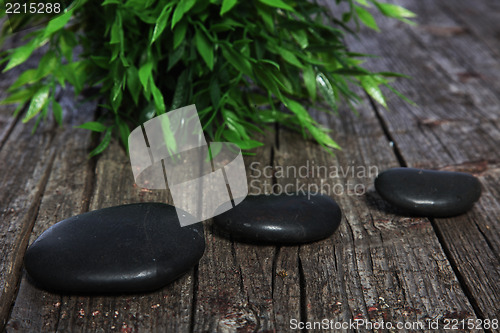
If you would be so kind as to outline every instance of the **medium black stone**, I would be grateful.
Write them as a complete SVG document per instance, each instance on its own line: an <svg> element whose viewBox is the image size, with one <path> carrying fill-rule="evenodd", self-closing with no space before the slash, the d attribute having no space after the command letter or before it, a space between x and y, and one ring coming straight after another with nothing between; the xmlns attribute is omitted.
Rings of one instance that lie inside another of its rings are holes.
<svg viewBox="0 0 500 333"><path fill-rule="evenodd" d="M205 245L202 223L181 227L174 207L166 204L158 203L140 203L102 209L75 216L55 224L43 233L28 249L25 258L25 266L31 278L39 285L50 290L74 293L104 293L137 292L153 290L161 287L176 279L196 264L204 253Z"/></svg>
<svg viewBox="0 0 500 333"><path fill-rule="evenodd" d="M249 196L241 203L234 208L214 218L215 224L228 232L236 239L248 242L265 243L277 243L286 244L312 242L330 236L339 226L341 219L341 211L336 202L326 195L310 195L309 200L307 195L298 194L293 196L287 195L267 195Z"/></svg>
<svg viewBox="0 0 500 333"><path fill-rule="evenodd" d="M465 173L441 171L426 170L411 168L393 168L380 173L375 180L375 187L378 193L386 200L390 203L410 213L423 216L438 217L455 216L463 213L470 209L479 198L481 194L481 186L478 180L471 175Z"/></svg>

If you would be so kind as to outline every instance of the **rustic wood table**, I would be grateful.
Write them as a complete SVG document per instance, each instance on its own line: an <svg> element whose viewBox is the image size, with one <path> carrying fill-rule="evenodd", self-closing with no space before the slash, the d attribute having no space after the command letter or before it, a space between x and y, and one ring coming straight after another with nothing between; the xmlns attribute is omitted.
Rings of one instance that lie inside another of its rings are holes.
<svg viewBox="0 0 500 333"><path fill-rule="evenodd" d="M382 34L364 29L360 39L349 38L350 50L382 55L367 62L371 69L396 71L410 75L412 79L397 79L394 86L419 104L416 108L395 97L388 99L389 111L368 101L358 107L358 116L343 108L337 116L318 112L316 119L333 130L333 138L344 148L333 156L298 134L276 127L262 138L267 144L245 159L251 193L263 190L267 182L275 183L275 190L289 183L294 188L327 183L339 189L347 184L359 185L356 189L330 195L341 205L344 216L340 228L330 239L299 246L255 246L232 241L214 230L211 221L204 222L207 247L203 257L197 266L175 282L155 292L137 295L99 296L61 295L38 289L29 281L23 268L23 259L27 246L51 225L65 218L91 210L134 202L169 201L166 191L142 190L134 185L128 157L121 146L115 141L104 154L89 160L87 154L100 138L73 126L93 119L98 109L95 103L76 103L72 92L62 92L60 99L65 111L64 129L47 121L31 136L32 126L12 117L13 107L0 105L0 316L2 327L9 331L39 332L52 331L77 332L236 332L280 332L292 330L291 320L315 322L325 319L340 323L361 319L399 323L472 319L477 323L500 318L500 5L494 1L465 1L404 0L399 3L417 13L419 25L413 27L377 16ZM469 213L453 218L421 218L404 216L384 202L373 190L373 174L362 176L348 172L331 177L320 174L297 177L284 173L259 173L266 167L306 166L312 164L344 171L361 166L383 169L402 166L469 172L479 178L483 188L482 197ZM0 97L20 72L16 69L0 75ZM400 331L429 331L426 327L415 326ZM500 332L498 328L485 326L485 331ZM372 331L362 326L359 331Z"/></svg>

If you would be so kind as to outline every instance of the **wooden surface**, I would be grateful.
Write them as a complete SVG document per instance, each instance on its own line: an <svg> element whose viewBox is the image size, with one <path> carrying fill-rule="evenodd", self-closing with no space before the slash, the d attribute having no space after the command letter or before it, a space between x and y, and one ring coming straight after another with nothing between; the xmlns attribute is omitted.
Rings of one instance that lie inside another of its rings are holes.
<svg viewBox="0 0 500 333"><path fill-rule="evenodd" d="M173 283L153 293L134 295L106 296L59 295L38 289L28 279L22 265L25 250L45 229L62 219L87 211L126 203L155 201L172 202L167 191L144 191L135 186L126 154L116 141L99 158L87 159L87 154L98 142L97 136L71 126L93 119L97 110L96 103L77 104L71 92L63 92L60 97L65 113L65 126L61 129L49 120L31 136L31 127L10 116L14 108L0 105L0 249L0 318L2 326L7 332L253 332L291 331L290 320L307 321L332 320L339 323L361 318L379 322L406 323L448 319L471 320L500 319L500 105L500 6L492 0L476 2L467 1L401 0L400 4L417 13L419 26L414 27L376 16L383 34L362 29L361 39L347 38L350 50L382 55L366 63L373 70L390 70L412 75L412 80L398 79L393 85L419 104L416 108L394 97L389 98L389 111L375 106L368 100L358 107L358 117L343 109L338 116L314 113L320 122L333 130L333 137L344 148L332 156L310 141L303 140L300 135L276 126L261 138L267 144L245 158L251 194L263 193L273 185L275 191L329 185L331 194L344 210L342 224L334 235L322 241L298 246L255 246L236 242L213 227L211 221L204 222L207 248L199 264ZM483 187L482 197L469 213L454 218L433 219L404 216L381 199L373 189L374 172L362 177L349 173L331 177L310 174L306 177L263 173L265 167L303 167L309 164L346 169L360 166L381 171L390 167L405 166L469 172L478 177ZM13 71L0 77L0 98L19 72ZM396 331L429 331L416 327ZM334 192L331 188L344 189L344 193Z"/></svg>

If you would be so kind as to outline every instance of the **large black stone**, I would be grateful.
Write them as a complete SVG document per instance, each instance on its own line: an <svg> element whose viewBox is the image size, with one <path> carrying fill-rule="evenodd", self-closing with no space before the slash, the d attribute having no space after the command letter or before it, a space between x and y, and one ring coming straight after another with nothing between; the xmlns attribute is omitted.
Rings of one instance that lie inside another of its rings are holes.
<svg viewBox="0 0 500 333"><path fill-rule="evenodd" d="M287 195L267 195L249 196L241 203L234 208L214 218L215 224L228 232L236 239L243 241L255 243L270 243L287 244L311 242L328 237L338 228L341 220L341 211L337 203L328 196L311 194L309 200L307 195L299 194L293 196Z"/></svg>
<svg viewBox="0 0 500 333"><path fill-rule="evenodd" d="M411 214L433 217L442 217L459 215L470 209L479 198L481 194L481 187L479 181L471 175L465 173L427 170L411 168L393 168L385 171L379 174L375 181L375 187L378 193L387 201L397 207Z"/></svg>
<svg viewBox="0 0 500 333"><path fill-rule="evenodd" d="M153 290L161 287L176 279L196 264L204 253L205 245L203 231L203 225L199 224L181 227L174 207L166 204L158 203L140 203L102 209L69 218L54 225L44 232L28 249L25 258L25 266L31 278L42 287L51 290L73 293L104 293L137 292Z"/></svg>

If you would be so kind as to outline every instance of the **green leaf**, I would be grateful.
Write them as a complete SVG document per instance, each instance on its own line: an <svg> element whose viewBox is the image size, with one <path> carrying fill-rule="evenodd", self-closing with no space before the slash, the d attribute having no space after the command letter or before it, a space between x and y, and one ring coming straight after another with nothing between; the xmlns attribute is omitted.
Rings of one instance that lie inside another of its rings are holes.
<svg viewBox="0 0 500 333"><path fill-rule="evenodd" d="M117 123L121 141L128 153L129 148L128 145L128 138L130 134L130 130L128 125L127 124L122 118L118 117L116 117L116 123Z"/></svg>
<svg viewBox="0 0 500 333"><path fill-rule="evenodd" d="M100 143L95 149L90 152L88 157L90 158L99 154L103 152L108 146L111 140L112 131L112 127L108 127L104 135L103 139Z"/></svg>
<svg viewBox="0 0 500 333"><path fill-rule="evenodd" d="M120 35L122 28L121 19L120 21L120 16L117 15L112 26L111 31L111 35L110 44L116 44L120 43Z"/></svg>
<svg viewBox="0 0 500 333"><path fill-rule="evenodd" d="M149 92L149 83L152 79L152 75L153 63L151 62L147 62L147 63L141 66L138 72L139 79L143 87L145 92Z"/></svg>
<svg viewBox="0 0 500 333"><path fill-rule="evenodd" d="M156 22L155 27L153 31L153 35L150 44L153 44L163 32L167 25L170 14L173 8L169 6L165 6L162 11Z"/></svg>
<svg viewBox="0 0 500 333"><path fill-rule="evenodd" d="M199 53L211 71L213 70L214 63L214 59L213 46L208 39L204 33L200 30L196 30L195 37L195 41L197 49Z"/></svg>
<svg viewBox="0 0 500 333"><path fill-rule="evenodd" d="M73 50L74 48L78 43L74 34L75 33L65 30L63 30L61 36L59 44L62 54L64 55L68 62L72 62L73 60Z"/></svg>
<svg viewBox="0 0 500 333"><path fill-rule="evenodd" d="M374 1L374 3L379 10L386 16L400 19L401 18L409 18L416 17L417 15L409 10L403 7L397 5L386 3L382 3Z"/></svg>
<svg viewBox="0 0 500 333"><path fill-rule="evenodd" d="M222 6L220 12L221 17L223 15L227 12L229 11L236 5L237 1L238 0L223 0L222 2Z"/></svg>
<svg viewBox="0 0 500 333"><path fill-rule="evenodd" d="M139 79L138 71L135 66L132 65L127 68L127 79L126 84L129 91L136 106L139 102L139 96L141 91L141 87Z"/></svg>
<svg viewBox="0 0 500 333"><path fill-rule="evenodd" d="M358 3L366 7L370 7L371 6L369 2L366 0L354 0Z"/></svg>
<svg viewBox="0 0 500 333"><path fill-rule="evenodd" d="M31 119L37 115L43 108L47 103L49 98L50 88L48 85L44 85L46 86L41 87L33 96L27 112L25 116L22 121L24 123L28 122Z"/></svg>
<svg viewBox="0 0 500 333"><path fill-rule="evenodd" d="M33 96L34 92L32 89L22 89L11 94L6 98L1 101L0 100L0 105L12 104L17 103L24 103L28 101Z"/></svg>
<svg viewBox="0 0 500 333"><path fill-rule="evenodd" d="M276 47L276 48L283 59L287 62L299 68L304 68L304 66L294 54L294 53L284 48L280 47Z"/></svg>
<svg viewBox="0 0 500 333"><path fill-rule="evenodd" d="M107 130L108 128L108 127L99 122L93 121L91 121L74 127L77 128L90 130L96 132L103 132Z"/></svg>
<svg viewBox="0 0 500 333"><path fill-rule="evenodd" d="M283 1L281 0L258 0L262 3L269 6L282 9L291 11L295 11L293 7L290 6Z"/></svg>
<svg viewBox="0 0 500 333"><path fill-rule="evenodd" d="M379 83L371 76L361 76L363 77L359 77L359 79L363 88L373 99L386 108L387 108L387 106L385 98L382 92L379 87Z"/></svg>
<svg viewBox="0 0 500 333"><path fill-rule="evenodd" d="M9 61L5 68L2 72L5 72L16 66L17 66L25 62L31 55L36 48L40 46L39 38L34 38L24 45L15 49L13 53L9 57Z"/></svg>
<svg viewBox="0 0 500 333"><path fill-rule="evenodd" d="M68 22L72 16L73 12L73 8L65 13L52 19L48 24L44 31L44 33L43 37L46 38L53 34L55 32L63 28Z"/></svg>
<svg viewBox="0 0 500 333"><path fill-rule="evenodd" d="M338 149L340 150L341 148L325 131L321 129L314 126L308 126L307 128L316 141L317 141L321 144L325 145L332 148Z"/></svg>
<svg viewBox="0 0 500 333"><path fill-rule="evenodd" d="M185 13L189 11L194 5L196 2L196 0L180 0L176 7L173 15L172 20L171 28L173 29L177 23L181 20Z"/></svg>
<svg viewBox="0 0 500 333"><path fill-rule="evenodd" d="M216 108L218 107L220 100L220 94L221 92L219 84L216 78L210 85L210 96L213 107Z"/></svg>
<svg viewBox="0 0 500 333"><path fill-rule="evenodd" d="M322 129L317 127L317 124L313 121L311 117L305 108L299 103L295 101L290 99L286 99L286 105L293 113L297 115L302 125L306 127L315 140L317 140L320 144L325 145L332 148L340 149L340 146Z"/></svg>
<svg viewBox="0 0 500 333"><path fill-rule="evenodd" d="M38 70L36 69L30 69L25 71L20 75L19 75L17 79L8 89L10 91L14 90L24 85L33 83L38 80L37 79L37 74Z"/></svg>
<svg viewBox="0 0 500 333"><path fill-rule="evenodd" d="M331 107L335 110L337 109L335 93L334 94L333 88L330 82L326 76L322 73L318 73L316 77L316 81L318 85L318 87L323 97Z"/></svg>
<svg viewBox="0 0 500 333"><path fill-rule="evenodd" d="M292 36L297 42L301 48L302 49L306 49L309 44L307 34L304 30L298 30L296 31L291 31L291 34Z"/></svg>
<svg viewBox="0 0 500 333"><path fill-rule="evenodd" d="M188 83L188 69L185 69L181 74L178 79L174 94L172 101L171 109L169 110L173 110L178 108L184 105L186 101L188 89L187 87Z"/></svg>
<svg viewBox="0 0 500 333"><path fill-rule="evenodd" d="M304 68L303 75L304 84L307 90L310 97L313 101L316 99L316 75L315 71L311 65L309 65Z"/></svg>
<svg viewBox="0 0 500 333"><path fill-rule="evenodd" d="M177 49L184 39L186 35L187 27L187 20L183 20L174 28L173 33L173 45L174 49Z"/></svg>
<svg viewBox="0 0 500 333"><path fill-rule="evenodd" d="M150 84L152 93L156 108L157 108L157 114L161 114L165 113L166 109L163 96L161 92L157 86L155 84L151 78Z"/></svg>
<svg viewBox="0 0 500 333"><path fill-rule="evenodd" d="M170 71L172 67L176 65L182 58L184 54L185 50L185 47L183 46L174 50L169 56L168 60L167 71Z"/></svg>
<svg viewBox="0 0 500 333"><path fill-rule="evenodd" d="M359 18L363 24L372 29L378 31L380 31L374 18L370 12L363 8L358 6L354 6L354 8Z"/></svg>
<svg viewBox="0 0 500 333"><path fill-rule="evenodd" d="M249 139L241 139L235 131L231 130L223 130L225 131L221 134L225 137L224 138L235 144L241 149L245 150L248 149L252 149L258 147L265 145L264 144L258 141Z"/></svg>
<svg viewBox="0 0 500 333"><path fill-rule="evenodd" d="M52 109L54 117L59 126L62 126L62 119L63 111L61 106L58 102L54 101L52 105Z"/></svg>

